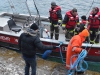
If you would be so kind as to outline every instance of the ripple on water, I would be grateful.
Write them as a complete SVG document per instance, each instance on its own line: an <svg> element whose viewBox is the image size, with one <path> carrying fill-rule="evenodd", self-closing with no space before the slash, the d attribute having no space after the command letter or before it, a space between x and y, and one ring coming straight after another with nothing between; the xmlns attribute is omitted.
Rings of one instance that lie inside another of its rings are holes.
<svg viewBox="0 0 100 75"><path fill-rule="evenodd" d="M20 53L10 50L9 50L5 48L0 48L0 75L23 75L24 71L24 62L22 58ZM65 75L66 71L65 65L55 62L44 60L38 57L37 58L37 75ZM100 75L100 73L89 71L87 71L87 75Z"/></svg>

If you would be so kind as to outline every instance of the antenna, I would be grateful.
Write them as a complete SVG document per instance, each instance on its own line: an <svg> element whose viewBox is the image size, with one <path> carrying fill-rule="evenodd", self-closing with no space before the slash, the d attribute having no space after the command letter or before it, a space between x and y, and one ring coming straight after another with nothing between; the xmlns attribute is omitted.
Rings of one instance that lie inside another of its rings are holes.
<svg viewBox="0 0 100 75"><path fill-rule="evenodd" d="M33 0L35 7L37 11L38 17L39 15L38 25L41 25L40 15L38 9L36 5L35 0Z"/></svg>
<svg viewBox="0 0 100 75"><path fill-rule="evenodd" d="M12 1L10 0L8 0L8 2L13 12L13 14L18 14L14 6Z"/></svg>
<svg viewBox="0 0 100 75"><path fill-rule="evenodd" d="M25 3L28 10L28 12L30 16L30 20L32 20L32 18L30 10L27 3L27 0L25 2Z"/></svg>

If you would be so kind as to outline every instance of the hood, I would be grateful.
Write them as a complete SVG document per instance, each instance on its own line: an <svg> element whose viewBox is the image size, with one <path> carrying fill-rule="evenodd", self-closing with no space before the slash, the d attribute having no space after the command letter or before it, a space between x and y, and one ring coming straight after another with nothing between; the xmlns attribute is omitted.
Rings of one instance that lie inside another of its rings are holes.
<svg viewBox="0 0 100 75"><path fill-rule="evenodd" d="M26 33L32 36L36 36L38 32L32 29L28 28L27 27L24 31L24 33Z"/></svg>
<svg viewBox="0 0 100 75"><path fill-rule="evenodd" d="M79 33L80 38L81 36L82 41L85 41L85 38L83 37L88 37L89 35L89 31L86 29L83 30L83 31Z"/></svg>

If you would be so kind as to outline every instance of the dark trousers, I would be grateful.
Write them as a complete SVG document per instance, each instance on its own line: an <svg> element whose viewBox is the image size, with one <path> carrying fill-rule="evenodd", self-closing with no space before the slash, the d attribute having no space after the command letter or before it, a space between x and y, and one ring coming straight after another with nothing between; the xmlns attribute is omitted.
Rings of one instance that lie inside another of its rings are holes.
<svg viewBox="0 0 100 75"><path fill-rule="evenodd" d="M74 35L74 28L66 28L65 37L67 39L71 39Z"/></svg>
<svg viewBox="0 0 100 75"><path fill-rule="evenodd" d="M54 25L51 25L50 28L50 32L51 30L50 35L52 40L53 39L53 35L55 31L55 39L58 40L59 38L59 27L54 27Z"/></svg>
<svg viewBox="0 0 100 75"><path fill-rule="evenodd" d="M99 32L99 28L90 28L90 44L93 40L95 43L99 43L99 35L96 34Z"/></svg>
<svg viewBox="0 0 100 75"><path fill-rule="evenodd" d="M25 68L25 75L29 75L29 73L30 71L29 72L31 66L31 75L36 75L36 57L32 58L28 58L24 56L23 57L24 61L25 59L25 65L26 63Z"/></svg>

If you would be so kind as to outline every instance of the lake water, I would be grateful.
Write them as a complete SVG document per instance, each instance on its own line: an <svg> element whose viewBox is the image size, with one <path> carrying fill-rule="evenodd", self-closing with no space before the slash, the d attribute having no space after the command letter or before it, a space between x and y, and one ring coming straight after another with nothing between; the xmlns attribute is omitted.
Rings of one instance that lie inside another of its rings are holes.
<svg viewBox="0 0 100 75"><path fill-rule="evenodd" d="M9 50L5 48L1 48L0 46L0 75L24 75L24 66L25 64L21 56L21 54L15 51ZM66 69L64 64L59 63L46 60L40 59L42 58L37 57L37 75L66 75ZM100 75L100 73L87 70L85 75Z"/></svg>
<svg viewBox="0 0 100 75"><path fill-rule="evenodd" d="M88 18L88 15L93 7L99 7L100 9L100 0L35 0L35 1L36 4L38 9L41 16L49 16L49 12L48 12L50 8L50 3L53 1L55 1L57 5L61 6L62 10L62 14L64 18L65 13L73 8L77 8L79 16L86 15L87 15ZM27 8L25 4L26 0L2 0L4 1L0 2L0 12L4 11L5 12L14 12L17 13L15 12L20 13L28 13L28 12ZM34 5L34 1L33 3L34 0L27 0L27 3L30 10L32 14L36 14L35 6ZM10 9L10 4L12 4L12 2L15 7L15 10L12 11L11 7Z"/></svg>

